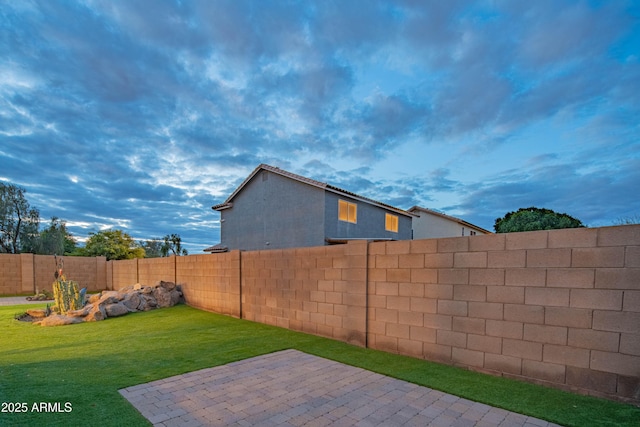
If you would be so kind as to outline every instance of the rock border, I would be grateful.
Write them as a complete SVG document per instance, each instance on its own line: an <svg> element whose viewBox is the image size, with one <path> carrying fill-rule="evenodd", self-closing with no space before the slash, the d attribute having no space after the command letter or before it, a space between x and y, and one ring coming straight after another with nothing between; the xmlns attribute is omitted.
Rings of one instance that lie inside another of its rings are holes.
<svg viewBox="0 0 640 427"><path fill-rule="evenodd" d="M48 316L41 316L42 320L37 320L32 323L43 326L55 326L80 323L85 322L100 321L110 317L118 317L133 312L148 311L153 309L170 307L184 301L181 287L173 282L160 281L156 286L146 286L139 284L131 285L116 291L106 291L92 295L82 309L70 311L65 314L52 314ZM38 313L28 313L34 319Z"/></svg>

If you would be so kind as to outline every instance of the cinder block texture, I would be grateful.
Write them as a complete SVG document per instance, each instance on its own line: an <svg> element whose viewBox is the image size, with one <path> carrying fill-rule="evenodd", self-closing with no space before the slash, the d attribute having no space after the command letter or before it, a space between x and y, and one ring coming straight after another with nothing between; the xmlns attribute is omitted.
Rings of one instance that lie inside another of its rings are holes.
<svg viewBox="0 0 640 427"><path fill-rule="evenodd" d="M0 254L0 294L7 295L22 293L23 284L21 255L15 254Z"/></svg>
<svg viewBox="0 0 640 427"><path fill-rule="evenodd" d="M397 346L397 337L408 338L408 326L405 330L396 323L386 321L387 312L393 313L409 311L410 296L399 297L399 284L390 280L410 282L410 268L399 269L399 257L410 250L409 242L389 242L394 244L377 245L377 255L368 255L369 244L363 240L343 245L325 247L246 252L242 252L241 271L242 317L263 323L278 325L287 324L293 329L325 336L358 345L364 346L366 341L367 261L372 261L374 268L386 270L384 275L386 281L370 283L371 289L375 289L383 297L375 301L382 307L374 312L374 320L392 325L384 328L384 332L371 334L375 342Z"/></svg>
<svg viewBox="0 0 640 427"><path fill-rule="evenodd" d="M241 317L240 284L240 251L233 251L228 253L174 257L166 258L170 260L164 265L160 263L157 267L164 267L167 274L171 274L171 259L175 267L174 276L177 283L181 285L186 302L195 307L237 317Z"/></svg>
<svg viewBox="0 0 640 427"><path fill-rule="evenodd" d="M196 307L370 347L575 390L586 393L636 400L640 374L640 226L621 226L391 242L356 241L344 245L203 255L151 260L95 261L91 264L69 264L79 277L92 271L96 281L114 289L134 283L173 279L182 285L187 303ZM52 274L51 259L28 255L0 255L0 292L16 293L6 276L18 277L21 287L30 287Z"/></svg>
<svg viewBox="0 0 640 427"><path fill-rule="evenodd" d="M116 290L133 284L138 283L138 259L129 260L111 261L112 269L112 282L110 288Z"/></svg>
<svg viewBox="0 0 640 427"><path fill-rule="evenodd" d="M160 258L147 258L138 260L138 281L142 284L151 286L157 284L160 280L176 282L176 259L179 257L162 257Z"/></svg>

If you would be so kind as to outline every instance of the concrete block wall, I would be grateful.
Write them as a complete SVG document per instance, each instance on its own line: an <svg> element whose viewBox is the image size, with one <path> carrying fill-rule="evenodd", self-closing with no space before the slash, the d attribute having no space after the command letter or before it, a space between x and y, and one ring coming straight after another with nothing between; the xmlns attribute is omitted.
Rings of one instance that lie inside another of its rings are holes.
<svg viewBox="0 0 640 427"><path fill-rule="evenodd" d="M81 288L86 287L89 292L102 290L106 288L106 279L105 275L106 261L106 257L74 257L68 256L63 258L63 271L66 278L77 282ZM46 255L35 255L36 276L36 286L40 289L45 289L52 290L52 283L55 279L54 273L56 265L54 256Z"/></svg>
<svg viewBox="0 0 640 427"><path fill-rule="evenodd" d="M20 273L21 283L19 284L16 283L16 289L20 293L29 293L33 294L37 291L35 273L36 269L35 262L35 258L33 254L20 254L19 258L21 275Z"/></svg>
<svg viewBox="0 0 640 427"><path fill-rule="evenodd" d="M138 277L138 259L132 259L128 260L110 261L109 260L107 269L111 268L111 283L108 283L107 287L113 290L117 290L127 286L135 284L139 282Z"/></svg>
<svg viewBox="0 0 640 427"><path fill-rule="evenodd" d="M17 254L0 254L0 295L7 295L18 294L24 292L22 289L22 270L21 255ZM31 292L31 290L27 290L26 292Z"/></svg>
<svg viewBox="0 0 640 427"><path fill-rule="evenodd" d="M176 260L176 282L181 284L185 299L189 305L203 309L237 317L241 317L240 288L240 251L234 251L227 253L212 255L196 255L167 258Z"/></svg>
<svg viewBox="0 0 640 427"><path fill-rule="evenodd" d="M546 231L425 240L371 243L369 251L369 320L368 331L370 347L470 368L475 370L527 380L585 393L640 400L640 226L598 228Z"/></svg>
<svg viewBox="0 0 640 427"><path fill-rule="evenodd" d="M27 254L0 254L0 295L21 294L32 294L42 290L52 291L52 284L55 279L56 264L54 256ZM107 285L106 270L106 259L102 257L64 257L64 273L67 279L77 281L81 287L86 287L90 291L95 291L105 289Z"/></svg>
<svg viewBox="0 0 640 427"><path fill-rule="evenodd" d="M149 286L155 286L160 281L167 281L176 282L176 265L175 257L164 257L162 258L153 258L137 259L137 282Z"/></svg>
<svg viewBox="0 0 640 427"><path fill-rule="evenodd" d="M248 252L242 253L242 317L250 320L328 337L362 346L366 346L366 260L367 242L358 241L346 245Z"/></svg>
<svg viewBox="0 0 640 427"><path fill-rule="evenodd" d="M33 257L32 265L33 264L34 283L36 290L41 290L45 289L52 292L52 283L54 282L55 278L54 274L56 270L56 266L55 257L51 255L41 255L21 254L24 256L29 256ZM69 270L68 259L66 256L63 260L63 273L68 280L73 280L79 283L81 287L85 286L74 273L73 271ZM75 270L84 270L80 264L76 263ZM95 282L95 262L93 262L94 272L93 279Z"/></svg>

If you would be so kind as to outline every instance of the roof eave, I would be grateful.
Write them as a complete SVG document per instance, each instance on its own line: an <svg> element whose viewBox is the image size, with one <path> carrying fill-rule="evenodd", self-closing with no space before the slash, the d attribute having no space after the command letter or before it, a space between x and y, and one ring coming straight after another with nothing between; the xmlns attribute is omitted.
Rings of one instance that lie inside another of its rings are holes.
<svg viewBox="0 0 640 427"><path fill-rule="evenodd" d="M370 204L408 217L414 217L418 215L384 203L353 193L331 185L327 184L325 189L334 193L341 195Z"/></svg>
<svg viewBox="0 0 640 427"><path fill-rule="evenodd" d="M218 211L223 211L221 210L229 209L233 207L233 203L226 202L224 203L212 206L212 209Z"/></svg>

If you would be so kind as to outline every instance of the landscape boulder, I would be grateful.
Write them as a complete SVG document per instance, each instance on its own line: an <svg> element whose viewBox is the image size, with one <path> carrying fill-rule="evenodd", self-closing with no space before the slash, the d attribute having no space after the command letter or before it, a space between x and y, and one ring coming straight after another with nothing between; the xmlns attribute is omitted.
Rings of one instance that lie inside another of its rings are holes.
<svg viewBox="0 0 640 427"><path fill-rule="evenodd" d="M49 316L38 322L34 322L44 326L56 326L72 324L83 322L83 318L57 314L53 314Z"/></svg>
<svg viewBox="0 0 640 427"><path fill-rule="evenodd" d="M117 317L128 314L129 312L128 308L123 304L119 302L118 303L110 304L105 306L105 310L107 317Z"/></svg>
<svg viewBox="0 0 640 427"><path fill-rule="evenodd" d="M130 311L137 311L141 303L141 297L136 293L128 293L122 301L122 304Z"/></svg>
<svg viewBox="0 0 640 427"><path fill-rule="evenodd" d="M47 311L43 309L30 309L26 311L26 314L32 317L33 318L43 318L47 316Z"/></svg>
<svg viewBox="0 0 640 427"><path fill-rule="evenodd" d="M65 315L55 314L46 317L42 316L34 323L44 326L53 326L103 320L109 317L116 317L137 311L147 311L157 308L171 307L182 301L182 294L181 287L172 282L161 281L158 285L152 287L139 284L128 286L117 291L104 291L89 297L87 303L83 308L67 312Z"/></svg>

